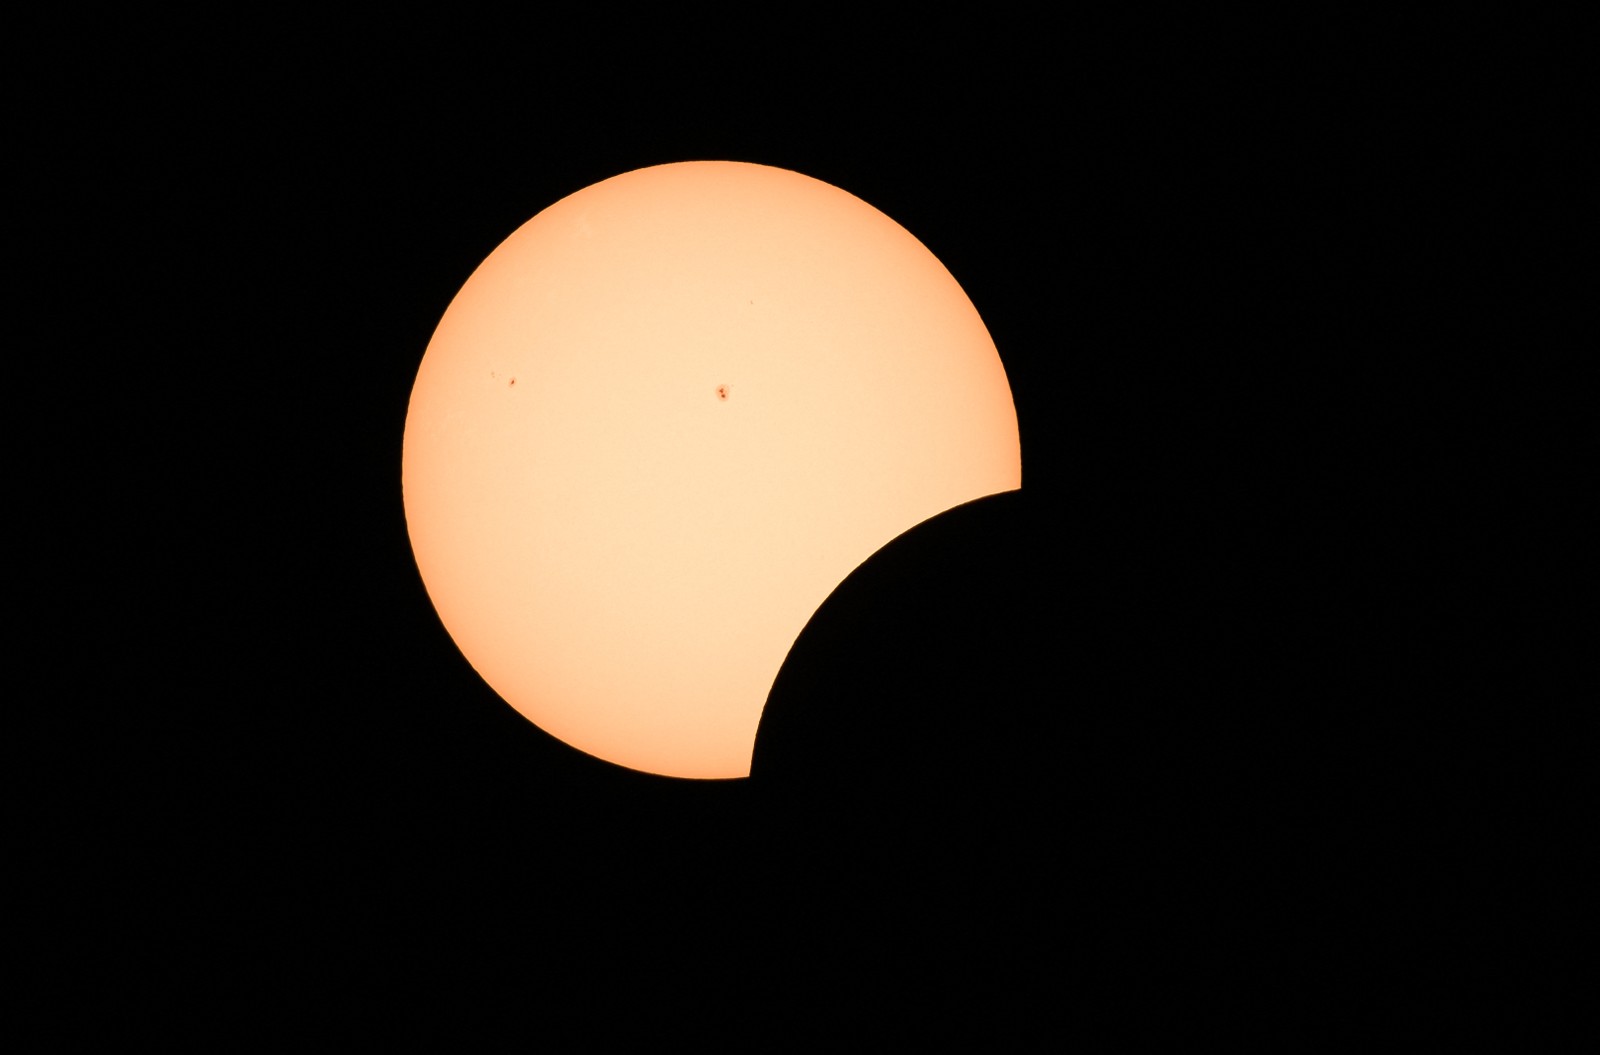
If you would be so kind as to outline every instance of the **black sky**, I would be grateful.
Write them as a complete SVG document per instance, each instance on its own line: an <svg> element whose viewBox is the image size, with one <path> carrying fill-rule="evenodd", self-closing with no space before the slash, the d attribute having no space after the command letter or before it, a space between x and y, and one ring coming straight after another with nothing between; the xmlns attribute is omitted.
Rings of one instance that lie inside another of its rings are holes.
<svg viewBox="0 0 1600 1055"><path fill-rule="evenodd" d="M1464 491L1433 370L1474 293L1434 267L1479 187L1459 177L1451 84L1362 43L1283 28L1202 48L1185 30L943 26L935 44L885 25L821 47L745 41L688 62L649 41L684 28L664 20L627 38L440 26L404 43L318 25L214 29L204 50L173 28L140 26L87 81L70 56L24 83L24 152L55 193L12 218L16 232L50 246L20 291L50 295L52 372L42 444L73 453L74 471L47 474L52 508L90 510L49 529L65 556L51 579L65 646L41 652L60 674L40 789L48 963L92 1012L137 977L181 1020L292 1024L316 1014L402 1016L445 991L511 981L538 1016L604 992L738 1003L762 1023L883 1018L887 1008L982 1022L1067 1021L1206 1005L1329 1017L1351 976L1377 987L1427 959L1417 943L1377 942L1388 923L1464 893L1422 888L1467 817L1441 792L1482 760L1438 751L1455 639L1475 600L1439 570L1459 541L1441 527ZM909 229L952 271L985 319L1009 373L1022 431L1024 491L942 516L873 558L818 615L778 681L751 781L703 784L643 776L585 757L530 726L477 679L435 617L409 555L398 478L408 388L437 319L476 264L522 222L569 192L645 164L727 158L792 168L853 192ZM1502 121L1491 96L1472 120Z"/></svg>

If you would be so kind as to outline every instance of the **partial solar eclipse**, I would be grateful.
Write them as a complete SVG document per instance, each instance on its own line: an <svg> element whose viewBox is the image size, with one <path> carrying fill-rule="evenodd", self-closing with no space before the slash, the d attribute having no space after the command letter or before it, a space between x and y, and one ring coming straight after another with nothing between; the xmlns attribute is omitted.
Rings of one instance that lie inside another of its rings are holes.
<svg viewBox="0 0 1600 1055"><path fill-rule="evenodd" d="M685 778L747 777L757 728L773 680L800 631L831 591L874 551L928 518L971 500L1020 487L1021 463L1015 409L1000 357L973 304L931 252L887 216L842 190L788 170L735 162L688 162L636 170L585 188L550 206L513 233L473 273L443 316L419 367L405 423L402 474L407 526L421 577L445 628L476 671L509 704L549 734L596 757L641 771Z"/></svg>

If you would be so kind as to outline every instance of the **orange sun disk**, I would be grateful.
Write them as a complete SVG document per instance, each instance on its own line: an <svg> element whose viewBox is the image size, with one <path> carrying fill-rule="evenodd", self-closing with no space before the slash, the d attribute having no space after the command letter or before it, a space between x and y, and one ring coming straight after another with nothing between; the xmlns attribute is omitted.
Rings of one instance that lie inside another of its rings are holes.
<svg viewBox="0 0 1600 1055"><path fill-rule="evenodd" d="M418 371L406 419L402 471L407 524L420 574L444 625L472 666L501 697L545 731L590 754L635 769L682 778L746 777L758 724L773 679L800 631L828 594L870 554L925 519L970 500L1021 486L1016 415L1002 362L976 310L944 266L905 229L849 193L792 171L736 162L692 162L635 170L584 189L545 209L503 242L472 275L440 321Z"/></svg>

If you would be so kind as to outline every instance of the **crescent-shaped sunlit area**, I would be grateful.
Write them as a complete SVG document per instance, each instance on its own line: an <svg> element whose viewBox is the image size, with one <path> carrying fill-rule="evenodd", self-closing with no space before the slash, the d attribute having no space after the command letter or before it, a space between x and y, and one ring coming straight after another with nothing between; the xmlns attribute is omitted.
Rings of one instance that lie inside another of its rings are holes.
<svg viewBox="0 0 1600 1055"><path fill-rule="evenodd" d="M747 777L762 708L785 656L819 605L865 559L910 528L956 505L1021 486L1016 414L1004 367L977 310L935 255L892 219L845 191L793 171L739 162L689 162L630 171L565 197L516 230L472 275L443 316L421 363L406 416L402 469L406 520L419 571L442 622L471 665L500 696L542 729L582 751L636 770L691 779Z"/></svg>

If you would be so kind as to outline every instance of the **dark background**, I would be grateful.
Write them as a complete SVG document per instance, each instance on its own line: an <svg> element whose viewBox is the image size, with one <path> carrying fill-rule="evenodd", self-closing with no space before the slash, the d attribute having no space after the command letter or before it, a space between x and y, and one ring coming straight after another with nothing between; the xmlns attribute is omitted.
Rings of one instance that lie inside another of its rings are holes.
<svg viewBox="0 0 1600 1055"><path fill-rule="evenodd" d="M595 1026L633 1025L637 1007L670 1003L682 1026L747 1013L750 1035L872 1020L989 1031L1027 1022L1071 1029L1338 1022L1455 995L1436 967L1475 924L1481 871L1464 867L1493 774L1517 749L1476 702L1515 674L1468 644L1496 589L1468 530L1496 456L1464 410L1484 321L1510 293L1473 265L1526 221L1490 178L1519 154L1520 101L1492 55L1467 87L1456 39L1430 29L1384 47L1367 26L850 24L839 32L691 25L676 16L614 26L494 25L111 25L20 34L46 57L10 73L27 193L8 221L35 264L12 286L46 353L19 364L38 429L41 545L18 578L43 587L39 624L16 647L50 674L27 693L50 733L19 767L42 839L20 866L43 883L41 975L78 1000L74 1020L362 1030L439 1012L466 1031L482 993L508 988L530 1021L607 1003ZM620 770L555 742L499 701L462 658L432 611L408 549L399 483L405 402L433 326L474 267L517 226L559 198L619 172L693 158L789 167L851 191L908 228L948 266L987 322L1010 376L1021 429L1025 488L930 521L872 558L817 614L777 679L748 781L687 783Z"/></svg>

